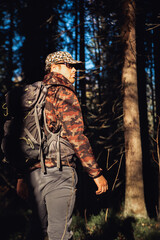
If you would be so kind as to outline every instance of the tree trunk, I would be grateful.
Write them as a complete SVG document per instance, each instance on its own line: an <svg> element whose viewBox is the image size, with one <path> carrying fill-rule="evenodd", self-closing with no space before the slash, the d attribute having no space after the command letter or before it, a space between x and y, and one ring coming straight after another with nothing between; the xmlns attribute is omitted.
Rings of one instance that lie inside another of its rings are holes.
<svg viewBox="0 0 160 240"><path fill-rule="evenodd" d="M13 41L14 31L13 14L14 14L13 11L14 11L13 6L13 2L11 2L13 1L9 2L9 6L10 22L9 36L9 40L8 57L8 81L7 79L6 84L8 91L11 87L12 85L13 69L14 71L13 66Z"/></svg>
<svg viewBox="0 0 160 240"><path fill-rule="evenodd" d="M156 131L158 131L158 126L160 115L160 65L160 49L159 45L160 37L160 33L158 27L154 30L154 55L155 73L155 84L156 102L156 109L157 123L157 127ZM159 186L158 203L158 218L160 221L160 159L158 159L159 163L159 169L158 182ZM158 133L157 146L157 153L159 157L160 151L159 153L160 139L160 133ZM157 12L157 15L155 14L156 17L158 14Z"/></svg>
<svg viewBox="0 0 160 240"><path fill-rule="evenodd" d="M81 102L82 110L83 114L85 112L86 100L86 90L85 73L85 29L84 24L85 26L84 13L84 0L82 0L79 2L80 6L80 60L84 63L82 69L82 75L80 76L79 85L81 93Z"/></svg>
<svg viewBox="0 0 160 240"><path fill-rule="evenodd" d="M152 198L151 197L150 199L151 193L153 197L153 185L155 185L153 181L154 178L151 164L150 159L150 154L149 133L148 113L147 104L147 82L145 68L146 70L146 64L145 57L146 55L144 43L145 43L145 15L143 7L144 5L144 1L142 0L138 2L137 3L136 8L138 13L136 19L136 40L137 62L138 92L139 102L140 124L141 139L142 145L142 152L144 180L144 191L146 200L146 204L147 208L151 213L151 209L153 206Z"/></svg>
<svg viewBox="0 0 160 240"><path fill-rule="evenodd" d="M124 12L124 23L122 27L122 39L125 45L124 60L124 65L122 71L122 82L124 90L124 100L123 104L124 118L124 127L125 147L126 169L126 176L125 199L124 214L125 216L132 215L136 217L147 217L147 213L145 205L144 196L144 190L142 168L142 153L140 131L140 124L139 117L138 98L137 79L136 62L136 51L135 16L135 1L130 2L129 0L125 0L123 8Z"/></svg>
<svg viewBox="0 0 160 240"><path fill-rule="evenodd" d="M79 30L78 25L78 9L79 11L78 6L78 0L76 0L74 1L75 13L75 20L74 24L75 28L75 37L74 41L75 51L75 59L78 59L78 28ZM77 92L77 81L75 81L75 89Z"/></svg>

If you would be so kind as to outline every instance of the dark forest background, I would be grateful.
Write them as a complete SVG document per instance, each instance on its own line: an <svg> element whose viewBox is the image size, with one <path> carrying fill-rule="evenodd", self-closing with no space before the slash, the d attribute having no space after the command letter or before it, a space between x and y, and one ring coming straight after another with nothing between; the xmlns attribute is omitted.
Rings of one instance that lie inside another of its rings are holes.
<svg viewBox="0 0 160 240"><path fill-rule="evenodd" d="M89 139L98 163L103 169L109 184L109 191L98 198L95 194L96 187L93 182L83 171L81 165L77 164L79 179L76 204L74 215L86 223L92 214L100 217L103 211L105 215L105 223L110 212L110 216L123 213L125 198L125 152L123 114L123 101L124 95L122 81L122 72L125 48L123 40L122 29L125 19L125 3L136 3L135 15L136 19L136 43L137 77L139 108L140 125L142 152L144 190L147 213L149 219L159 220L159 152L160 94L160 16L159 3L154 0L141 0L137 1L121 0L48 0L1 0L0 5L0 101L1 105L0 114L0 136L3 137L3 124L5 120L3 106L5 93L12 88L43 79L45 58L49 53L60 50L70 52L75 59L85 62L81 70L77 72L77 80L75 84L77 95L81 104L85 125L85 132ZM16 184L15 173L7 164L2 162L3 156L1 151L0 176L0 222L5 235L4 239L25 239L25 233L31 211L27 203L17 197L15 188ZM122 238L117 235L106 239L134 239L130 237ZM82 235L74 239L88 239ZM9 227L9 232L5 230L6 223ZM13 223L18 220L18 225ZM91 230L95 226L90 226ZM13 234L18 232L20 235Z"/></svg>

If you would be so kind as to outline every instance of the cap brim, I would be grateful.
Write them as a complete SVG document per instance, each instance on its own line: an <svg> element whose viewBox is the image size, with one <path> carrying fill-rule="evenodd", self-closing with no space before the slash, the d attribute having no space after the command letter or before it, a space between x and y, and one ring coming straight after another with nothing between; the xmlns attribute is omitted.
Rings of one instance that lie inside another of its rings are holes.
<svg viewBox="0 0 160 240"><path fill-rule="evenodd" d="M67 63L76 65L77 64L82 64L82 61L80 61L72 60L74 61L70 60L72 61L67 61Z"/></svg>
<svg viewBox="0 0 160 240"><path fill-rule="evenodd" d="M54 61L53 63L61 64L66 63L75 65L78 64L82 64L84 62L80 61L73 61L75 60L71 61L73 60L69 61L62 60L60 61Z"/></svg>

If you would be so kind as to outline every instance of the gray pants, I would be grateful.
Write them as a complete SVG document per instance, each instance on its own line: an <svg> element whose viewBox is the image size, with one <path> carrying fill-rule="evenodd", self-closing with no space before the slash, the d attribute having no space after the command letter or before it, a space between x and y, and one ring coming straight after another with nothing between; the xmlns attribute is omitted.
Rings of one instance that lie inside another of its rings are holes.
<svg viewBox="0 0 160 240"><path fill-rule="evenodd" d="M43 235L48 234L49 240L67 240L71 238L73 234L69 229L70 223L71 225L72 214L75 202L75 196L77 180L77 175L75 169L66 166L62 167L62 171L59 171L56 167L52 168L47 168L47 174L44 175L41 171L41 169L37 169L30 173L29 178L30 185L32 194L33 209L33 213L38 216L42 231ZM38 228L37 223L33 232L36 233L36 226ZM40 227L38 230L40 234Z"/></svg>

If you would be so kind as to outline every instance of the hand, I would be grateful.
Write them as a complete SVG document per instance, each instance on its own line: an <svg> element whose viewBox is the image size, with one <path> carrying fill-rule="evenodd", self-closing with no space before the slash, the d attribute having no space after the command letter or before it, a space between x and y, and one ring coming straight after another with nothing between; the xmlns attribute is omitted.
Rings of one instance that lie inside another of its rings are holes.
<svg viewBox="0 0 160 240"><path fill-rule="evenodd" d="M17 190L17 195L20 197L25 200L28 198L28 187L24 179L18 179L17 183L16 192Z"/></svg>
<svg viewBox="0 0 160 240"><path fill-rule="evenodd" d="M96 192L97 195L99 195L106 192L108 189L108 185L107 181L104 177L103 175L102 175L98 177L94 179L93 179L98 188L98 190Z"/></svg>

